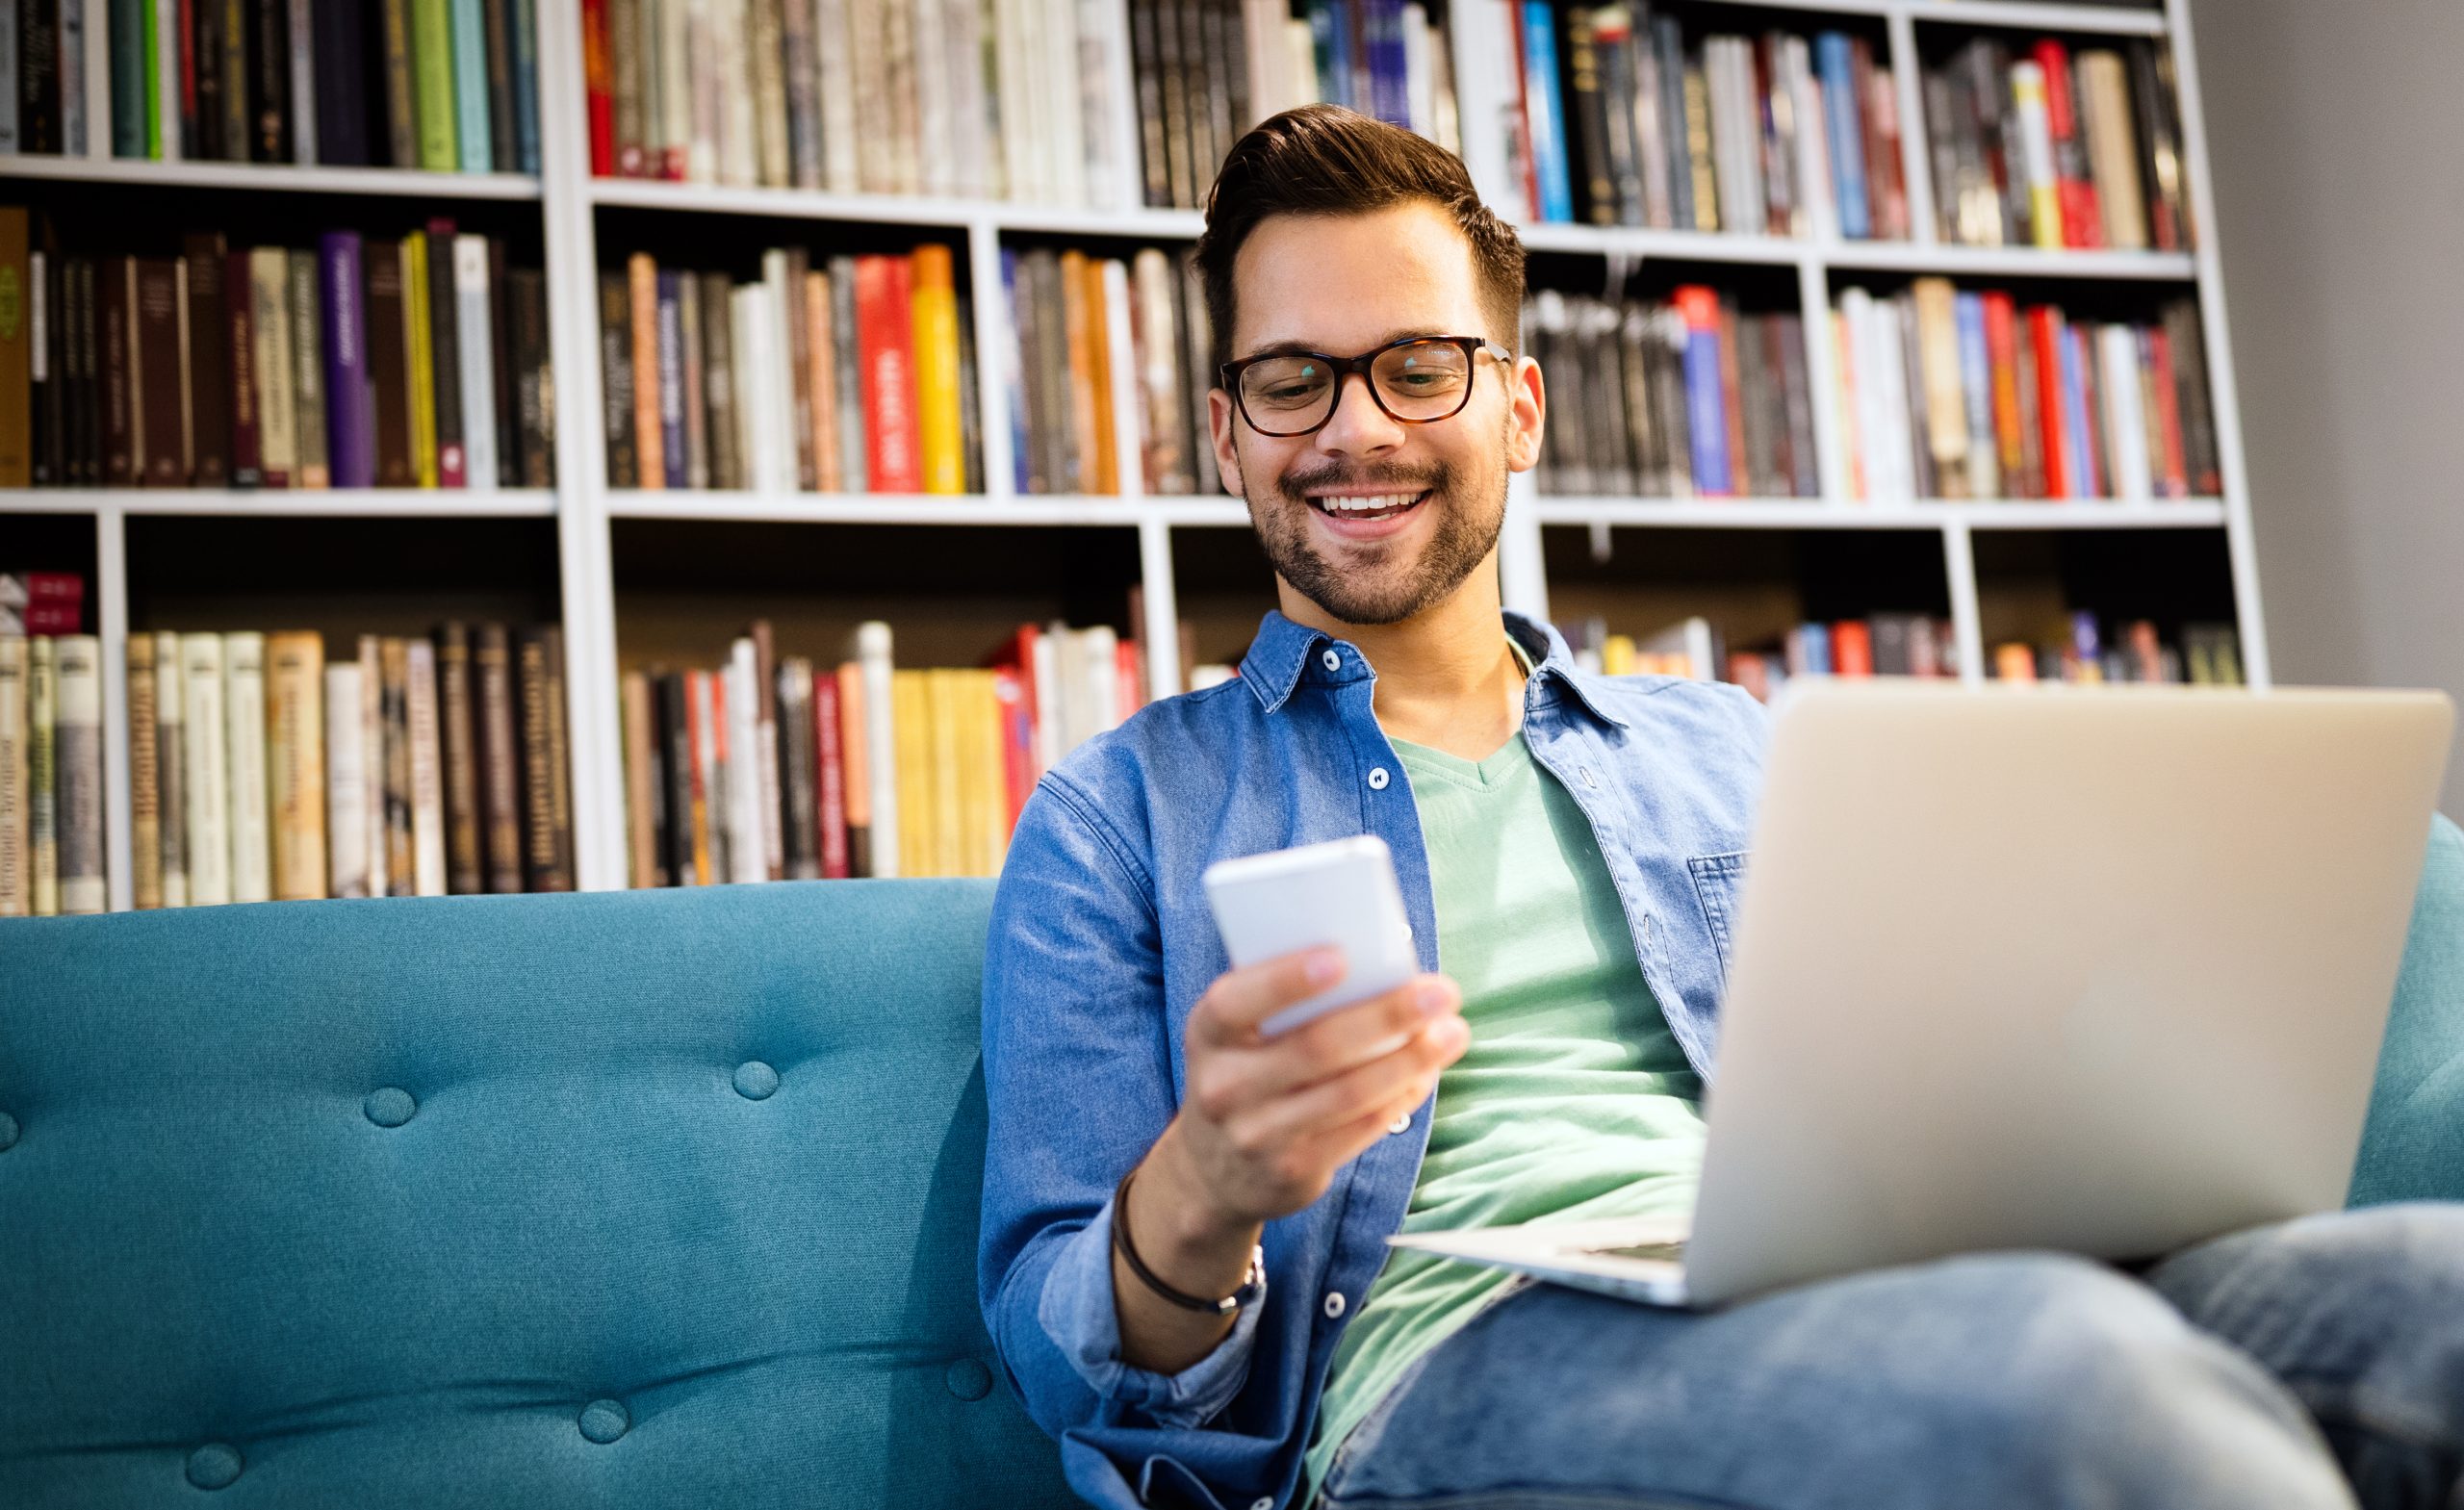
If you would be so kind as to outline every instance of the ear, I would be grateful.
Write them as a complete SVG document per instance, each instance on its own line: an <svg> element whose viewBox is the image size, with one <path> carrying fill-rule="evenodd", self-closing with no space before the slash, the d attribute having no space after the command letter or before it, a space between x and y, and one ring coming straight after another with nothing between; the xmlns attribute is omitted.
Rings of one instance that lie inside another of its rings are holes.
<svg viewBox="0 0 2464 1510"><path fill-rule="evenodd" d="M1238 454L1234 443L1234 428L1237 417L1229 395L1220 387L1209 391L1208 403L1212 443L1222 486L1231 496L1245 498Z"/></svg>
<svg viewBox="0 0 2464 1510"><path fill-rule="evenodd" d="M1507 375L1510 409L1506 447L1508 471L1525 472L1535 466L1540 458L1545 418L1545 386L1540 367L1535 359L1527 355L1517 357Z"/></svg>

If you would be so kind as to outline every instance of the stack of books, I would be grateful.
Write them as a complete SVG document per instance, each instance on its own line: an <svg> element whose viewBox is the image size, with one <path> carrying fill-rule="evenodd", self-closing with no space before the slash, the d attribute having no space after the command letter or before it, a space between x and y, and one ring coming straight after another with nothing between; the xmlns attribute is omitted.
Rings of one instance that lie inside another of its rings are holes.
<svg viewBox="0 0 2464 1510"><path fill-rule="evenodd" d="M535 0L381 0L374 4L249 0L62 0L15 7L14 25L0 51L0 152L537 173L540 160Z"/></svg>
<svg viewBox="0 0 2464 1510"><path fill-rule="evenodd" d="M63 573L0 573L0 917L100 912L106 909L100 641L82 630L85 585L81 576Z"/></svg>
<svg viewBox="0 0 2464 1510"><path fill-rule="evenodd" d="M1921 499L2170 499L2216 496L2222 485L2196 302L2188 296L2168 299L2147 321L2073 320L2052 303L2022 306L2006 291L1961 292L1945 279L1928 277L1886 298L1855 286L1840 293L1832 318L1852 497L1888 501Z"/></svg>
<svg viewBox="0 0 2464 1510"><path fill-rule="evenodd" d="M1103 11L1073 0L583 0L581 12L592 171L599 175L856 192L924 194L1107 207L1132 202L1130 145L1116 139L1111 84L1117 49Z"/></svg>
<svg viewBox="0 0 2464 1510"><path fill-rule="evenodd" d="M2052 38L2016 51L1996 37L1979 37L1924 75L1925 104L1939 238L1948 243L2062 248L2184 251L2194 243L2170 51L2151 39L2130 38L2119 52L2103 46L2076 54Z"/></svg>
<svg viewBox="0 0 2464 1510"><path fill-rule="evenodd" d="M1499 126L1505 181L1482 186L1485 197L1527 219L1776 236L1901 240L1910 234L1898 103L1891 69L1865 37L1845 32L1688 35L1679 18L1640 5L1557 6L1547 0L1469 0L1454 23L1475 28L1475 52L1495 74L1484 95L1513 102Z"/></svg>
<svg viewBox="0 0 2464 1510"><path fill-rule="evenodd" d="M721 668L649 667L626 673L622 682L631 882L636 886L859 877L997 875L1014 823L1042 772L1082 741L1114 727L1143 704L1144 657L1137 642L1108 627L1023 626L978 668L896 669L891 627L877 620L859 626L841 660L778 654L770 624L755 620Z"/></svg>
<svg viewBox="0 0 2464 1510"><path fill-rule="evenodd" d="M2112 637L2102 632L2097 614L2082 610L2069 615L2066 635L2038 644L2016 639L1995 646L1989 673L1999 679L2017 682L2057 681L2075 683L2142 682L2239 686L2244 683L2237 631L2227 624L2182 625L2178 644L2166 644L2153 621L2133 619Z"/></svg>
<svg viewBox="0 0 2464 1510"><path fill-rule="evenodd" d="M133 901L139 909L270 900L571 890L575 881L561 630L552 625L509 633L505 626L447 623L431 637L359 636L351 658L329 660L318 631L132 632L127 651Z"/></svg>
<svg viewBox="0 0 2464 1510"><path fill-rule="evenodd" d="M399 239L328 231L314 248L227 245L221 232L188 233L178 255L61 255L46 225L31 248L26 210L0 206L0 275L24 291L29 319L0 325L0 486L285 488L552 486L552 401L544 282L538 269L506 268L506 245L436 219Z"/></svg>
<svg viewBox="0 0 2464 1510"><path fill-rule="evenodd" d="M1143 248L1128 260L1040 247L1001 253L1005 290L1015 318L1003 357L1009 392L1016 488L1032 494L1116 494L1123 491L1121 444L1127 440L1147 496L1212 494L1219 488L1206 401L1212 379L1211 341L1202 292L1188 266L1188 253Z"/></svg>
<svg viewBox="0 0 2464 1510"><path fill-rule="evenodd" d="M1537 484L1544 493L1574 496L1638 494L1662 497L1814 497L1820 493L1801 318L1794 312L1741 314L1733 298L1705 285L1677 287L1666 303L1630 299L1619 302L1543 290L1525 306L1526 346L1548 377L1550 405Z"/></svg>
<svg viewBox="0 0 2464 1510"><path fill-rule="evenodd" d="M1321 101L1339 104L1421 134L1450 151L1460 152L1460 135L1449 39L1443 26L1419 0L1303 0L1298 16L1285 0L1130 0L1129 13L1144 202L1151 207L1199 209L1229 146L1258 121L1289 109Z"/></svg>
<svg viewBox="0 0 2464 1510"><path fill-rule="evenodd" d="M981 490L973 341L968 304L956 294L951 248L935 243L904 255L832 256L819 268L802 247L765 251L759 280L740 284L727 273L664 269L644 252L599 279L608 482L618 488L954 495Z"/></svg>

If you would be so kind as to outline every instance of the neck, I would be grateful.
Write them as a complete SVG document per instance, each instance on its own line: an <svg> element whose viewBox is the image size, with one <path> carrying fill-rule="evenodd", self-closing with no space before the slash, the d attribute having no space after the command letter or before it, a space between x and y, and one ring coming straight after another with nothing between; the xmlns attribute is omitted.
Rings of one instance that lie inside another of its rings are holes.
<svg viewBox="0 0 2464 1510"><path fill-rule="evenodd" d="M1373 710L1388 735L1476 760L1494 753L1519 728L1525 678L1503 633L1494 551L1450 596L1409 619L1389 625L1354 625L1336 618L1278 578L1280 610L1294 622L1344 639L1355 646L1377 673Z"/></svg>

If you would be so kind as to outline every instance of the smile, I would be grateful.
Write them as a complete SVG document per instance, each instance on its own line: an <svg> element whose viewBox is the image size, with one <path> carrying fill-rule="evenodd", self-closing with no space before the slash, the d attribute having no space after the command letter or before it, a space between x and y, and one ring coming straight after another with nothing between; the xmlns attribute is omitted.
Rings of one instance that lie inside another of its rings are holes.
<svg viewBox="0 0 2464 1510"><path fill-rule="evenodd" d="M1429 497L1427 489L1417 492L1370 495L1309 495L1307 500L1313 508L1329 517L1349 521L1375 521L1399 517L1416 507Z"/></svg>

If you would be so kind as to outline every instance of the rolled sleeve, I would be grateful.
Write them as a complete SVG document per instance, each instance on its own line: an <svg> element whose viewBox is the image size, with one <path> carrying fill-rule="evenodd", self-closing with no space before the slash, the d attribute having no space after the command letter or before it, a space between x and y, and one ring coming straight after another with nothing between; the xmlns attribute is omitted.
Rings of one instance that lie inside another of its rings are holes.
<svg viewBox="0 0 2464 1510"><path fill-rule="evenodd" d="M1129 1365L1122 1360L1111 1260L1113 1203L1108 1200L1091 1222L1063 1244L1046 1275L1038 1305L1038 1321L1070 1366L1097 1396L1135 1409L1163 1425L1194 1429L1203 1425L1228 1406L1245 1385L1264 1294L1241 1309L1230 1333L1203 1358L1169 1375Z"/></svg>

